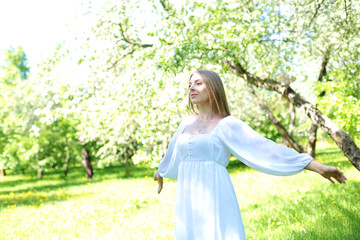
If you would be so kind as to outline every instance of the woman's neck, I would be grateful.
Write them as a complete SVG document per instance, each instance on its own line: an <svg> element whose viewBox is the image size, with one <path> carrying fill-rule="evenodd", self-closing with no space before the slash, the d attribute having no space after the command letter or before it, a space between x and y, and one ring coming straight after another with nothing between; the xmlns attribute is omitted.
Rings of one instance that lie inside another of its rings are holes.
<svg viewBox="0 0 360 240"><path fill-rule="evenodd" d="M210 104L205 104L207 105L198 105L199 114L198 116L200 120L207 120L212 119L218 117L212 110Z"/></svg>

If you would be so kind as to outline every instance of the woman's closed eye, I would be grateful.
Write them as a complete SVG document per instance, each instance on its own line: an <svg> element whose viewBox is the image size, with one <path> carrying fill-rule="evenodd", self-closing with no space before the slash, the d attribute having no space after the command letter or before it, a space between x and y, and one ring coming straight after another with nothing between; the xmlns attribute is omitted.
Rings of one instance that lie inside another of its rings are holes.
<svg viewBox="0 0 360 240"><path fill-rule="evenodd" d="M199 85L199 86L203 84L201 83L203 82L197 81L193 84ZM188 85L189 89L192 87L192 84L190 84Z"/></svg>

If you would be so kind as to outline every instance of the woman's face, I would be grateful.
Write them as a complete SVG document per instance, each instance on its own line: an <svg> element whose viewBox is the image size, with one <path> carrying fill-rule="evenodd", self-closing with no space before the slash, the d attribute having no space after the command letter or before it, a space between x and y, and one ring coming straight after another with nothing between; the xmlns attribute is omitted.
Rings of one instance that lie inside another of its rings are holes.
<svg viewBox="0 0 360 240"><path fill-rule="evenodd" d="M191 77L189 83L189 94L191 102L198 105L200 104L209 103L209 98L207 89L205 83L202 79L202 78L198 73L194 73Z"/></svg>

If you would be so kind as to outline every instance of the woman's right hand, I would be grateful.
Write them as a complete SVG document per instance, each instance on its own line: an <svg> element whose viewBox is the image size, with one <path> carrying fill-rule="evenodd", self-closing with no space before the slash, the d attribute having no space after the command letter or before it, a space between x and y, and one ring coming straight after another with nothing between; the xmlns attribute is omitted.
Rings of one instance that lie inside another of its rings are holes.
<svg viewBox="0 0 360 240"><path fill-rule="evenodd" d="M163 179L160 175L159 171L156 171L154 174L154 181L158 181L158 193L159 195L163 187Z"/></svg>

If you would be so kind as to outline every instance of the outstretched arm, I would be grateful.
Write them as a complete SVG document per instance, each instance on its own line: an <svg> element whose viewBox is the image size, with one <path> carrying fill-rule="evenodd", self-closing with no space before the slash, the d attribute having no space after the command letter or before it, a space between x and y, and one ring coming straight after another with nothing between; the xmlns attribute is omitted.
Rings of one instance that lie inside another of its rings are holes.
<svg viewBox="0 0 360 240"><path fill-rule="evenodd" d="M342 183L346 183L347 178L345 176L341 170L335 167L323 164L315 160L312 160L305 168L305 169L319 173L322 176L330 181L330 182L335 183L332 178L334 178L337 182Z"/></svg>

